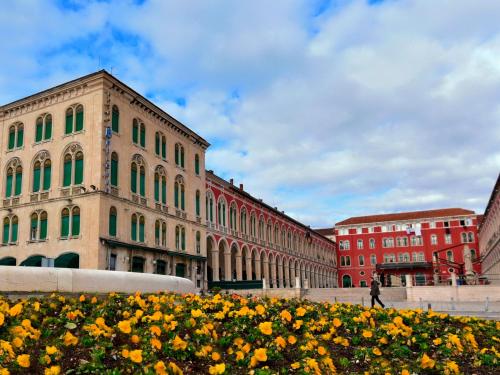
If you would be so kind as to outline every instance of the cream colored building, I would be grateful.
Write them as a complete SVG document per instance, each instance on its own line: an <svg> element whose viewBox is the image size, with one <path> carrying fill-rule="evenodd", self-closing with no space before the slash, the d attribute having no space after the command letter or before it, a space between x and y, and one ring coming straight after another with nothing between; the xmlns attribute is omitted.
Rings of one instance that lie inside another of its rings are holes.
<svg viewBox="0 0 500 375"><path fill-rule="evenodd" d="M500 285L500 175L499 175L491 195L483 217L479 227L479 244L482 263L482 268L483 276L487 277L487 278L490 283Z"/></svg>
<svg viewBox="0 0 500 375"><path fill-rule="evenodd" d="M204 287L206 280L206 228L201 219L205 214L205 204L200 203L205 194L205 153L208 142L105 71L100 71L0 107L1 138L0 143L0 181L2 233L0 252L0 264L33 265L53 265L57 266L176 274L192 279L197 287Z"/></svg>

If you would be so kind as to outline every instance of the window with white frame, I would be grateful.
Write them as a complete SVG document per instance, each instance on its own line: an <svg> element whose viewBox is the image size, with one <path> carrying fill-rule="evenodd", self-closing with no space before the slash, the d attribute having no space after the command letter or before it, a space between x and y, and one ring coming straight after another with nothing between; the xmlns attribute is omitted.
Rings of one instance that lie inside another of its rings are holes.
<svg viewBox="0 0 500 375"><path fill-rule="evenodd" d="M377 261L376 254L371 254L370 257L370 261L371 265L376 265Z"/></svg>
<svg viewBox="0 0 500 375"><path fill-rule="evenodd" d="M451 234L445 234L445 244L450 244L452 243L452 239Z"/></svg>
<svg viewBox="0 0 500 375"><path fill-rule="evenodd" d="M431 244L433 245L437 245L438 241L437 239L437 235L433 234L432 236L431 234Z"/></svg>
<svg viewBox="0 0 500 375"><path fill-rule="evenodd" d="M364 261L364 257L363 255L359 255L358 258L359 262L359 266L363 266L365 265Z"/></svg>
<svg viewBox="0 0 500 375"><path fill-rule="evenodd" d="M357 242L357 249L363 249L363 241L362 239L358 239Z"/></svg>
<svg viewBox="0 0 500 375"><path fill-rule="evenodd" d="M374 238L370 238L369 241L369 245L370 249L374 249L375 247L375 240Z"/></svg>

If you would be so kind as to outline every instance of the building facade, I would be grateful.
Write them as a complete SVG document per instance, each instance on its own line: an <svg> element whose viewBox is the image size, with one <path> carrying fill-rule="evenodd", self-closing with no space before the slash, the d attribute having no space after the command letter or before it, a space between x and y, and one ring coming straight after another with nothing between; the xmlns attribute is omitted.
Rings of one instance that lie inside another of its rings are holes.
<svg viewBox="0 0 500 375"><path fill-rule="evenodd" d="M499 174L479 227L479 248L481 252L482 262L482 268L483 276L487 278L488 282L495 284L500 284L500 174Z"/></svg>
<svg viewBox="0 0 500 375"><path fill-rule="evenodd" d="M333 285L335 262L334 244L303 225L274 210L245 193L229 189L228 184L211 173L206 177L205 156L208 142L110 74L100 71L0 107L0 182L2 233L0 252L0 265L47 266L114 270L176 275L191 279L197 288L206 288L208 279L266 278L272 286L292 286L296 274L316 285ZM254 216L293 234L295 242L277 243L277 239L268 242L250 230ZM210 195L216 204L206 213ZM243 211L248 222L240 227ZM237 205L236 218L233 208Z"/></svg>
<svg viewBox="0 0 500 375"><path fill-rule="evenodd" d="M208 229L207 248L208 278L213 281L226 280L266 280L267 286L272 288L295 287L296 276L300 278L300 286L307 285L314 288L337 286L337 268L335 243L313 230L245 192L242 185L235 187L232 180L228 182L209 171L207 172L206 219Z"/></svg>
<svg viewBox="0 0 500 375"><path fill-rule="evenodd" d="M108 73L101 71L0 107L1 138L0 143L0 172L2 203L0 214L2 222L2 246L0 250L0 264L22 265L72 267L175 274L190 278L201 288L206 278L203 273L206 256L206 228L201 219L204 207L200 202L205 193L205 151L209 143Z"/></svg>
<svg viewBox="0 0 500 375"><path fill-rule="evenodd" d="M342 287L365 287L370 285L370 278L375 271L383 284L395 286L405 283L404 275L412 275L414 285L435 285L448 282L452 272L459 276L466 274L469 276L478 275L480 271L477 230L477 217L473 211L457 208L357 217L353 217L337 223L334 228L338 247L339 283Z"/></svg>

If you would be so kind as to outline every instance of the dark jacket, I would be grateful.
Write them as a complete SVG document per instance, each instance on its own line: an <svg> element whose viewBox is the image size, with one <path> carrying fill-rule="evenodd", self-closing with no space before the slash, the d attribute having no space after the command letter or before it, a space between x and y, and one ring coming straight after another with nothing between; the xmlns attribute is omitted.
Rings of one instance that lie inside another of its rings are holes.
<svg viewBox="0 0 500 375"><path fill-rule="evenodd" d="M370 290L370 295L372 296L376 296L380 295L379 282L375 280L373 280L371 281Z"/></svg>

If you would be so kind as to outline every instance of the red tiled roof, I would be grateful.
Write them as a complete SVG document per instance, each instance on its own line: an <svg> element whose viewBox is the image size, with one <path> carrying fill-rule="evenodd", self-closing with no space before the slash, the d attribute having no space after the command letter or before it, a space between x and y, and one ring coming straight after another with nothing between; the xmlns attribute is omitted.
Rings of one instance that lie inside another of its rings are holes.
<svg viewBox="0 0 500 375"><path fill-rule="evenodd" d="M459 216L475 214L475 212L473 211L460 208L448 208L444 209L439 209L422 211L408 212L386 214L372 215L368 216L352 217L337 223L336 226L341 225L355 225L369 223L392 221L412 220L442 217L453 216Z"/></svg>
<svg viewBox="0 0 500 375"><path fill-rule="evenodd" d="M333 228L316 229L314 229L316 232L324 236L330 236L334 235L334 228L332 227Z"/></svg>

